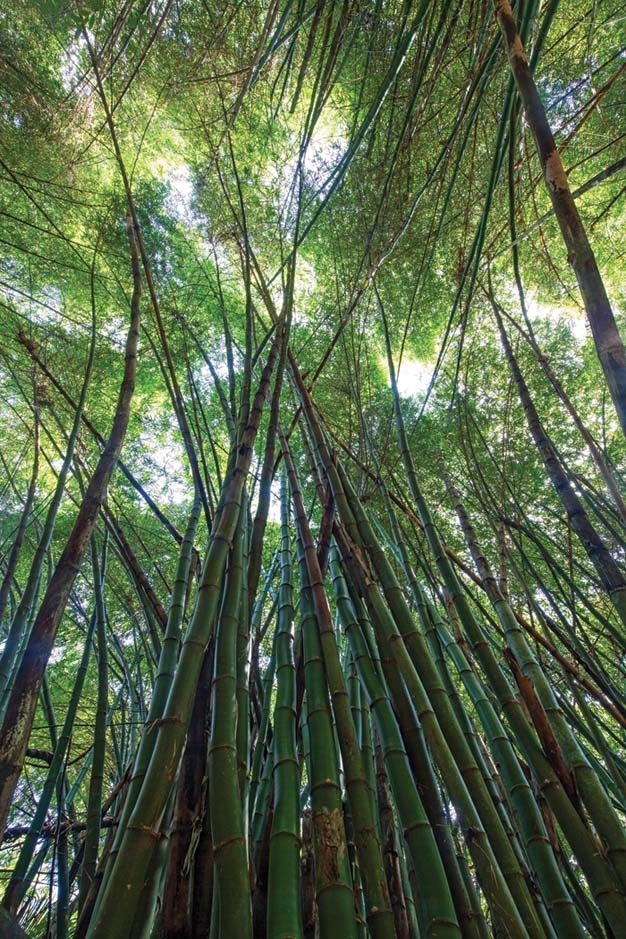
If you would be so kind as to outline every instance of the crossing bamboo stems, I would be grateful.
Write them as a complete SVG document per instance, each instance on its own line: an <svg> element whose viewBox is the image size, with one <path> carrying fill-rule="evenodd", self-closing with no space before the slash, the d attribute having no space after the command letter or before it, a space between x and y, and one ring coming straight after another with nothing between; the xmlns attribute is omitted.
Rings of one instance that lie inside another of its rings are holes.
<svg viewBox="0 0 626 939"><path fill-rule="evenodd" d="M345 678L341 665L329 606L296 472L285 436L280 432L281 448L288 476L299 540L302 598L308 602L314 611L314 617L311 621L311 633L314 624L319 633L319 640L340 748L354 830L354 835L360 872L363 879L367 923L372 935L378 937L393 936L394 929L380 846L374 821L367 783L351 713Z"/></svg>
<svg viewBox="0 0 626 939"><path fill-rule="evenodd" d="M507 46L511 71L515 79L524 109L525 116L533 134L547 189L582 296L598 355L622 430L626 433L626 353L594 254L571 192L568 181L526 54L513 12L508 0L494 0L495 13Z"/></svg>
<svg viewBox="0 0 626 939"><path fill-rule="evenodd" d="M218 521L212 531L195 608L184 638L177 667L162 717L159 721L153 753L140 791L121 843L115 866L126 871L125 904L116 895L121 888L120 880L111 876L107 893L103 897L98 916L93 918L88 933L89 939L95 939L109 935L108 930L116 927L122 936L138 898L136 891L144 876L156 841L159 837L159 827L181 756L204 652L211 636L222 591L222 581L230 544L236 531L244 486L252 455L252 451L279 346L281 335L280 330L272 343L250 414L250 419L238 447L234 466L224 484Z"/></svg>

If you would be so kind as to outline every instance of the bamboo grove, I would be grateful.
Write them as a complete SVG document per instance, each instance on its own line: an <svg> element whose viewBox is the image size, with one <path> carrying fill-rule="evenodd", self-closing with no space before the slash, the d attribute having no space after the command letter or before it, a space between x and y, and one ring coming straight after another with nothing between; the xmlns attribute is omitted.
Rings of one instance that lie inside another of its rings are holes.
<svg viewBox="0 0 626 939"><path fill-rule="evenodd" d="M74 2L19 0L0 12L0 429L0 936L66 939L335 939L563 939L626 936L626 356L624 345L626 18L618 0L269 0Z"/></svg>

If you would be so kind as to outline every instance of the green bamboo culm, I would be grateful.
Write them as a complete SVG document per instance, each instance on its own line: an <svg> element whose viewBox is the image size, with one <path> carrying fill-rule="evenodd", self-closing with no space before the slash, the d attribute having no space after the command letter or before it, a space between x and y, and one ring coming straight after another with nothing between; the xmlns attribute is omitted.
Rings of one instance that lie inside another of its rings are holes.
<svg viewBox="0 0 626 939"><path fill-rule="evenodd" d="M250 414L250 419L241 440L235 465L224 485L219 520L212 532L195 609L184 638L177 667L157 733L157 738L141 789L124 833L116 861L126 870L127 882L141 884L156 840L160 823L179 764L202 660L198 650L204 651L211 635L222 591L222 577L226 563L230 541L236 531L246 474L251 460L253 445L282 335L279 331L273 341ZM110 881L110 888L114 893L104 892L97 916L93 916L87 936L91 939L109 934L108 930L115 928L123 935L134 911L136 892L123 905L114 898L120 884Z"/></svg>
<svg viewBox="0 0 626 939"><path fill-rule="evenodd" d="M393 919L385 876L380 843L376 830L368 786L352 717L344 673L342 669L330 610L316 551L313 543L295 468L285 437L280 433L281 448L288 474L301 553L302 597L309 597L314 613L340 749L347 793L350 806L358 864L362 877L368 927L373 936L382 938L393 934Z"/></svg>
<svg viewBox="0 0 626 939"><path fill-rule="evenodd" d="M155 722L160 719L165 705L175 670L180 646L182 624L191 568L194 537L201 510L201 502L197 497L193 503L184 537L181 543L176 574L165 633L162 642L158 668L146 723L146 732L142 735L134 761L130 780L104 877L96 901L94 916L105 893L108 876L113 868L115 859L147 770L155 743Z"/></svg>
<svg viewBox="0 0 626 939"><path fill-rule="evenodd" d="M375 582L368 577L367 596L371 616L379 631L380 642L390 641L396 661L415 705L429 743L456 803L465 815L467 828L472 833L468 843L481 877L482 888L490 895L493 915L507 918L507 928L522 936L527 928L531 934L544 935L521 870L491 798L479 774L426 645L416 631L411 613L389 562L380 548L366 514L339 463L331 458L325 437L306 387L299 380L298 389L311 433L322 464L328 476L340 515L360 545L364 544L381 583L384 599ZM402 639L404 635L412 639L411 647L419 666L419 674Z"/></svg>
<svg viewBox="0 0 626 939"><path fill-rule="evenodd" d="M267 923L268 935L281 939L302 939L303 933L300 898L300 770L296 745L296 680L293 650L294 633L293 582L289 488L284 470L281 479L281 575L277 613L275 646L276 650L276 700L274 708L273 761L274 807L270 839Z"/></svg>
<svg viewBox="0 0 626 939"><path fill-rule="evenodd" d="M372 662L354 611L341 570L338 553L334 548L331 557L331 568L339 611L372 712L388 775L414 868L421 872L418 881L418 912L424 936L459 936L460 932L449 887L436 843L417 790L391 703L383 683Z"/></svg>
<svg viewBox="0 0 626 939"><path fill-rule="evenodd" d="M107 540L106 535L102 551L102 558L99 562L95 540L92 536L92 566L94 574L94 583L96 626L96 642L98 669L97 701L91 774L87 807L87 829L85 838L78 905L80 910L84 904L95 877L99 850L104 781L104 771L106 752L106 736L109 689L108 685L106 613L103 586L106 573L107 549Z"/></svg>
<svg viewBox="0 0 626 939"><path fill-rule="evenodd" d="M218 905L219 935L232 935L252 939L252 911L250 902L247 847L244 824L244 815L237 766L237 641L244 591L244 553L245 523L241 515L227 567L223 598L216 630L216 649L211 714L212 718L208 761L211 825L215 871L215 887L214 902Z"/></svg>
<svg viewBox="0 0 626 939"><path fill-rule="evenodd" d="M304 677L306 702L305 719L309 744L307 770L309 776L315 863L316 893L320 935L329 938L338 933L356 939L356 923L354 918L352 885L348 857L339 774L339 764L321 652L319 635L311 595L303 586L308 582L302 539L297 537L298 562L301 582L300 611L304 664Z"/></svg>

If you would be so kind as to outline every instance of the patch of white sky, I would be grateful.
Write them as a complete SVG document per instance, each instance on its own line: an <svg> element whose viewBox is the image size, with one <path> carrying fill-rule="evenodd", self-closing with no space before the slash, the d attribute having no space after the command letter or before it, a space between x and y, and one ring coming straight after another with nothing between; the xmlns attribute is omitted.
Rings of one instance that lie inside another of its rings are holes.
<svg viewBox="0 0 626 939"><path fill-rule="evenodd" d="M268 514L268 519L280 525L281 518L280 482L275 480L272 484L270 492L270 500Z"/></svg>
<svg viewBox="0 0 626 939"><path fill-rule="evenodd" d="M344 130L337 121L322 114L314 130L304 155L303 168L307 179L320 194L325 189L347 148L348 141ZM269 165L264 181L268 188L277 188L282 213L290 212L297 194L296 181L298 166L298 140L294 134L293 147L295 152L281 163ZM292 323L300 326L310 322L310 300L315 294L317 283L315 267L300 254L296 270ZM283 299L281 282L277 277L270 286L271 296L279 309L282 305Z"/></svg>
<svg viewBox="0 0 626 939"><path fill-rule="evenodd" d="M149 426L140 433L139 438L143 453L152 465L150 472L150 495L158 502L181 505L189 501L189 487L186 471L186 462L183 447L171 431L156 435Z"/></svg>
<svg viewBox="0 0 626 939"><path fill-rule="evenodd" d="M221 351L216 355L211 355L211 363L216 374L223 381L228 381L228 366L225 353ZM210 368L206 363L202 363L199 368L198 374L199 376L198 381L199 387L203 390L211 390L214 384L214 379Z"/></svg>
<svg viewBox="0 0 626 939"><path fill-rule="evenodd" d="M190 167L185 162L174 166L170 165L164 165L162 173L157 174L164 177L164 181L168 186L169 192L165 200L166 209L179 221L188 223L194 214L193 200L194 192L194 183Z"/></svg>
<svg viewBox="0 0 626 939"><path fill-rule="evenodd" d="M396 383L400 397L413 399L415 401L422 401L427 392L432 379L435 365L435 359L423 359L413 356L405 350L399 361L395 360L396 378ZM386 355L381 355L379 359L380 366L387 377L387 383L391 387L391 378L389 374Z"/></svg>
<svg viewBox="0 0 626 939"><path fill-rule="evenodd" d="M422 361L408 356L404 356L397 371L396 380L398 391L401 397L409 397L418 399L425 395L433 375L434 363Z"/></svg>
<svg viewBox="0 0 626 939"><path fill-rule="evenodd" d="M61 661L62 661L65 656L66 650L66 645L56 645L53 649L49 657L49 664L52 665L56 664Z"/></svg>
<svg viewBox="0 0 626 939"><path fill-rule="evenodd" d="M188 226L196 226L199 235L198 248L203 259L216 263L223 274L233 270L233 262L224 245L214 238L206 238L206 221L198 211L195 202L195 186L192 169L188 164L182 161L175 163L165 159L157 159L151 163L151 169L155 176L166 184L169 191L165 198L164 203L167 210L178 222Z"/></svg>
<svg viewBox="0 0 626 939"><path fill-rule="evenodd" d="M209 358L215 372L222 381L228 382L229 376L225 338L221 337L217 343L206 347ZM213 376L209 367L206 363L202 363L199 370L199 374L200 386L206 388L212 387L214 382ZM233 365L236 372L242 367L241 357L237 349L232 348Z"/></svg>
<svg viewBox="0 0 626 939"><path fill-rule="evenodd" d="M525 297L529 318L533 323L546 322L553 327L563 324L567 326L576 342L582 344L589 336L587 321L583 311L571 304L554 304L541 301L530 291ZM425 361L409 355L404 355L397 372L397 382L399 394L404 397L420 400L427 392L434 370L434 361ZM513 302L518 298L515 289L512 285L510 292ZM387 359L381 358L381 365L387 375Z"/></svg>
<svg viewBox="0 0 626 939"><path fill-rule="evenodd" d="M231 260L225 247L219 240L212 238L211 240L203 239L200 243L200 250L202 257L215 263L221 272L232 270L233 266Z"/></svg>
<svg viewBox="0 0 626 939"><path fill-rule="evenodd" d="M305 151L302 164L307 181L319 192L324 192L347 149L348 143L346 132L336 115L329 112L323 112L316 124ZM292 140L292 153L281 162L270 165L264 181L268 188L274 186L278 188L281 205L285 208L294 200L297 191L295 185L299 160L300 134L294 134Z"/></svg>
<svg viewBox="0 0 626 939"><path fill-rule="evenodd" d="M549 302L539 298L535 291L526 289L524 298L529 318L534 325L543 322L554 328L563 324L569 329L575 341L579 344L583 344L589 335L587 320L583 309L568 300ZM516 286L512 281L508 286L502 285L503 301L506 308L511 311L512 315L518 316L523 327L523 322L519 308L519 300Z"/></svg>
<svg viewBox="0 0 626 939"><path fill-rule="evenodd" d="M271 483L270 494L270 498L268 512L268 520L280 525L281 519L280 479L276 479ZM254 517L258 506L259 494L259 482L261 471L261 465L257 455L255 454L252 461L250 472L252 479L256 479L256 483L251 502L251 510Z"/></svg>
<svg viewBox="0 0 626 939"><path fill-rule="evenodd" d="M60 55L59 64L59 72L62 85L67 93L75 93L86 97L91 91L90 83L82 80L84 74L88 71L87 64L87 42L85 36L81 35L73 38ZM88 31L89 42L93 42L93 35Z"/></svg>
<svg viewBox="0 0 626 939"><path fill-rule="evenodd" d="M128 332L128 321L119 315L110 315L106 321L101 323L99 329L99 334L103 337L114 347L119 351L124 350Z"/></svg>
<svg viewBox="0 0 626 939"><path fill-rule="evenodd" d="M59 644L54 647L51 652L48 661L48 665L54 665L59 663L65 658L66 652L66 644ZM0 644L0 655L5 651L6 640L3 640Z"/></svg>
<svg viewBox="0 0 626 939"><path fill-rule="evenodd" d="M26 318L37 325L44 326L57 325L63 320L62 305L62 297L60 289L54 286L49 286L40 291L39 296L29 297L19 290L14 289L8 284L1 284L0 289L0 295L8 302L21 314Z"/></svg>
<svg viewBox="0 0 626 939"><path fill-rule="evenodd" d="M529 319L534 322L547 321L551 325L556 326L563 323L568 327L574 338L579 344L584 342L589 334L585 314L581 309L568 304L561 304L557 305L540 301L534 294L528 293L525 298Z"/></svg>
<svg viewBox="0 0 626 939"><path fill-rule="evenodd" d="M319 186L324 186L330 176L336 169L347 149L348 141L344 129L336 123L332 124L322 114L315 128L307 147L304 159L304 171L309 174L315 184Z"/></svg>

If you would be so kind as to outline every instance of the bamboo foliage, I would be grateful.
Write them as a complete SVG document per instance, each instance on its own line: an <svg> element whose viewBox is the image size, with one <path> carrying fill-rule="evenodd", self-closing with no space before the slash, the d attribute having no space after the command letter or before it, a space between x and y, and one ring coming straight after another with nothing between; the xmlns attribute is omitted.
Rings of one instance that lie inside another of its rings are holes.
<svg viewBox="0 0 626 939"><path fill-rule="evenodd" d="M626 921L626 657L625 400L621 265L624 250L622 58L626 35L620 3L456 3L389 0L197 4L158 2L58 8L21 5L3 25L0 185L0 430L0 845L0 935L67 939L525 939L618 938Z"/></svg>

